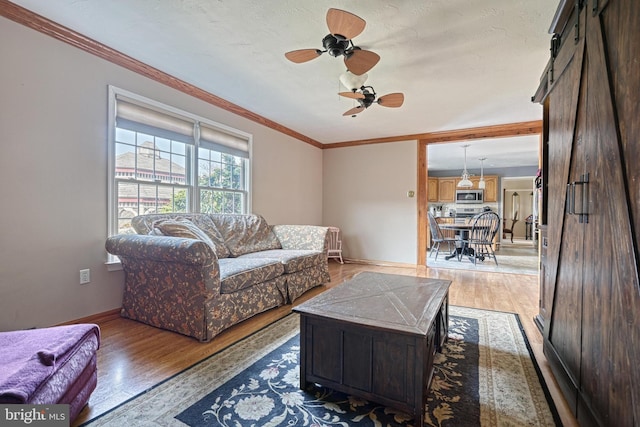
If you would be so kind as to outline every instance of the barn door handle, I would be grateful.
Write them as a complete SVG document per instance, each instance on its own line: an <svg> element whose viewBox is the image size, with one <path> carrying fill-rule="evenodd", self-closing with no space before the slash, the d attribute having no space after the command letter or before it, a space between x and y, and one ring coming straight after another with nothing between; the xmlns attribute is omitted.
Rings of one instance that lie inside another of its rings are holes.
<svg viewBox="0 0 640 427"><path fill-rule="evenodd" d="M580 223L588 223L588 193L589 173L580 176L580 180L567 184L567 214L578 215ZM576 210L576 193L577 195L576 187L580 186L580 199L579 203L580 207L578 213Z"/></svg>
<svg viewBox="0 0 640 427"><path fill-rule="evenodd" d="M569 183L568 185L567 183L566 206L566 213L569 214L574 214L574 208L573 204L575 203L575 184L573 183Z"/></svg>

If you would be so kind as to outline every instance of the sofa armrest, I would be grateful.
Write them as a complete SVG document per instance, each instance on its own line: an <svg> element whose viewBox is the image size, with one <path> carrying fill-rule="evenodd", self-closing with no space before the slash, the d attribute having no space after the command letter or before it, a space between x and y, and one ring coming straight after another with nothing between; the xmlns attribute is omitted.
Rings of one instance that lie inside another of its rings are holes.
<svg viewBox="0 0 640 427"><path fill-rule="evenodd" d="M130 286L137 286L149 279L172 286L169 282L174 283L179 282L183 284L189 282L193 284L188 291L192 296L201 293L207 298L220 293L220 271L217 257L215 251L207 244L200 240L166 236L158 236L121 234L107 238L105 246L108 252L119 257Z"/></svg>
<svg viewBox="0 0 640 427"><path fill-rule="evenodd" d="M327 246L328 227L308 225L275 225L271 227L279 241L283 249L294 250L312 250L320 252L326 252Z"/></svg>
<svg viewBox="0 0 640 427"><path fill-rule="evenodd" d="M120 234L108 238L106 242L105 247L108 252L121 258L125 257L167 262L176 262L193 265L201 265L205 264L213 259L217 260L216 254L211 247L201 240L166 236L139 235L133 234Z"/></svg>

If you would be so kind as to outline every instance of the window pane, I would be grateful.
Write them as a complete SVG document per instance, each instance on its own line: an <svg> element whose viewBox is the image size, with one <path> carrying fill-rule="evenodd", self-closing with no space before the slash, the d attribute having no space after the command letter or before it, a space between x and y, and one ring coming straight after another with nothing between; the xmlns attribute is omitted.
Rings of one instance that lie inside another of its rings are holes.
<svg viewBox="0 0 640 427"><path fill-rule="evenodd" d="M118 202L117 210L118 212L118 228L117 233L135 233L131 227L131 218L139 214L139 210L138 185L134 183L124 183L120 182L117 186Z"/></svg>
<svg viewBox="0 0 640 427"><path fill-rule="evenodd" d="M208 161L200 160L198 166L198 174L199 180L198 184L202 186L208 186L210 185L209 181L210 173L210 165Z"/></svg>
<svg viewBox="0 0 640 427"><path fill-rule="evenodd" d="M135 147L128 145L116 143L115 175L116 178L134 178L136 173L135 160Z"/></svg>
<svg viewBox="0 0 640 427"><path fill-rule="evenodd" d="M151 184L152 185L141 184L139 187L139 194L140 214L151 214L158 213L158 186ZM165 198L161 200L161 203L166 203L169 201L169 197L165 194Z"/></svg>
<svg viewBox="0 0 640 427"><path fill-rule="evenodd" d="M205 160L209 160L211 155L211 150L205 148L201 148L201 146L198 150L198 158L201 159Z"/></svg>
<svg viewBox="0 0 640 427"><path fill-rule="evenodd" d="M153 147L153 143L148 141L137 149L137 152L135 158L135 163L130 166L135 168L135 175L136 179L146 181L153 181L155 178L155 171L156 153Z"/></svg>
<svg viewBox="0 0 640 427"><path fill-rule="evenodd" d="M176 187L166 187L168 188L160 187L160 193L163 197L164 204L160 207L159 212L163 213L178 212L184 213L188 212L189 201L188 198L188 190Z"/></svg>
<svg viewBox="0 0 640 427"><path fill-rule="evenodd" d="M237 212L240 201L240 195L236 193L233 193L232 196L232 213L236 213Z"/></svg>
<svg viewBox="0 0 640 427"><path fill-rule="evenodd" d="M240 214L244 213L244 197L242 193L229 192L216 190L200 189L200 211L206 213L231 213Z"/></svg>
<svg viewBox="0 0 640 427"><path fill-rule="evenodd" d="M186 155L186 144L182 143L183 142L172 141L171 148L171 152L178 154L185 155Z"/></svg>
<svg viewBox="0 0 640 427"><path fill-rule="evenodd" d="M171 141L167 139L158 137L156 137L155 140L156 149L167 152L171 152Z"/></svg>
<svg viewBox="0 0 640 427"><path fill-rule="evenodd" d="M222 153L213 151L211 153L211 159L212 161L221 162L222 160Z"/></svg>
<svg viewBox="0 0 640 427"><path fill-rule="evenodd" d="M234 201L233 194L231 193L224 193L224 202L223 213L234 213Z"/></svg>
<svg viewBox="0 0 640 427"><path fill-rule="evenodd" d="M170 166L171 170L171 182L184 184L186 181L186 171L185 167L186 163L186 159L185 156L172 154L170 158L171 158Z"/></svg>
<svg viewBox="0 0 640 427"><path fill-rule="evenodd" d="M135 132L128 130L124 129L116 128L115 136L115 140L118 142L126 143L131 145L135 145L136 141L136 137Z"/></svg>
<svg viewBox="0 0 640 427"><path fill-rule="evenodd" d="M217 188L221 188L222 186L222 176L221 167L220 163L214 162L212 162L211 165L210 186L212 186Z"/></svg>
<svg viewBox="0 0 640 427"><path fill-rule="evenodd" d="M152 144L150 145L153 145L154 138L152 135L136 132L136 144L140 146Z"/></svg>
<svg viewBox="0 0 640 427"><path fill-rule="evenodd" d="M241 189L241 183L242 171L241 167L238 166L240 165L233 165L232 168L232 186L230 186L234 189Z"/></svg>
<svg viewBox="0 0 640 427"><path fill-rule="evenodd" d="M129 145L128 144L116 143L115 145L116 151L115 149L116 157L116 158L122 154L127 153L134 153L135 151L135 146Z"/></svg>
<svg viewBox="0 0 640 427"><path fill-rule="evenodd" d="M213 195L212 191L208 190L200 190L200 212L205 213L217 213L213 209L214 204L213 203Z"/></svg>

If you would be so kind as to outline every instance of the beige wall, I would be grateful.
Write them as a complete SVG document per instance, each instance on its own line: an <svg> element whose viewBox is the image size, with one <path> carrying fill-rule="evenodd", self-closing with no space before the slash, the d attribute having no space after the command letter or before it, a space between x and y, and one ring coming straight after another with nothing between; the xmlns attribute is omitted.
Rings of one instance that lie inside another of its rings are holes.
<svg viewBox="0 0 640 427"><path fill-rule="evenodd" d="M120 271L109 272L105 266L106 254L104 247L107 229L107 85L112 85L194 113L253 134L253 211L264 215L270 223L322 224L322 150L316 148L183 94L15 23L0 17L0 148L0 318L0 331L56 324L120 307L124 274ZM91 284L79 286L79 269L91 268Z"/></svg>
<svg viewBox="0 0 640 427"><path fill-rule="evenodd" d="M324 150L323 199L323 218L325 225L333 225L341 228L343 237L343 254L349 258L365 260L415 264L417 260L417 197L409 198L406 193L411 190L417 193L417 141L400 142L357 146Z"/></svg>

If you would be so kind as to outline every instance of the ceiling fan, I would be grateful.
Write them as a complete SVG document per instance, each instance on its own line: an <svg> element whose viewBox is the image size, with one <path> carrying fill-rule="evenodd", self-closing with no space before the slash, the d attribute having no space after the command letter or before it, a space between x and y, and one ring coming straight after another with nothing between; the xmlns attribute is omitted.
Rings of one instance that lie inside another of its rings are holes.
<svg viewBox="0 0 640 427"><path fill-rule="evenodd" d="M358 35L364 30L366 23L362 18L348 12L338 9L330 8L327 13L326 20L330 33L322 39L322 43L324 50L314 49L306 49L296 50L285 53L286 58L295 63L303 63L316 58L327 51L330 56L337 57L344 56L344 62L348 70L357 75L364 74L376 65L380 58L377 54L371 51L361 49L353 44L352 39Z"/></svg>
<svg viewBox="0 0 640 427"><path fill-rule="evenodd" d="M352 117L370 107L374 102L384 107L397 108L403 105L404 99L404 93L393 93L382 96L376 100L376 93L372 86L363 86L358 89L354 89L350 92L340 92L339 95L345 97L357 100L360 105L349 110L344 113L343 116L347 116L351 115Z"/></svg>

